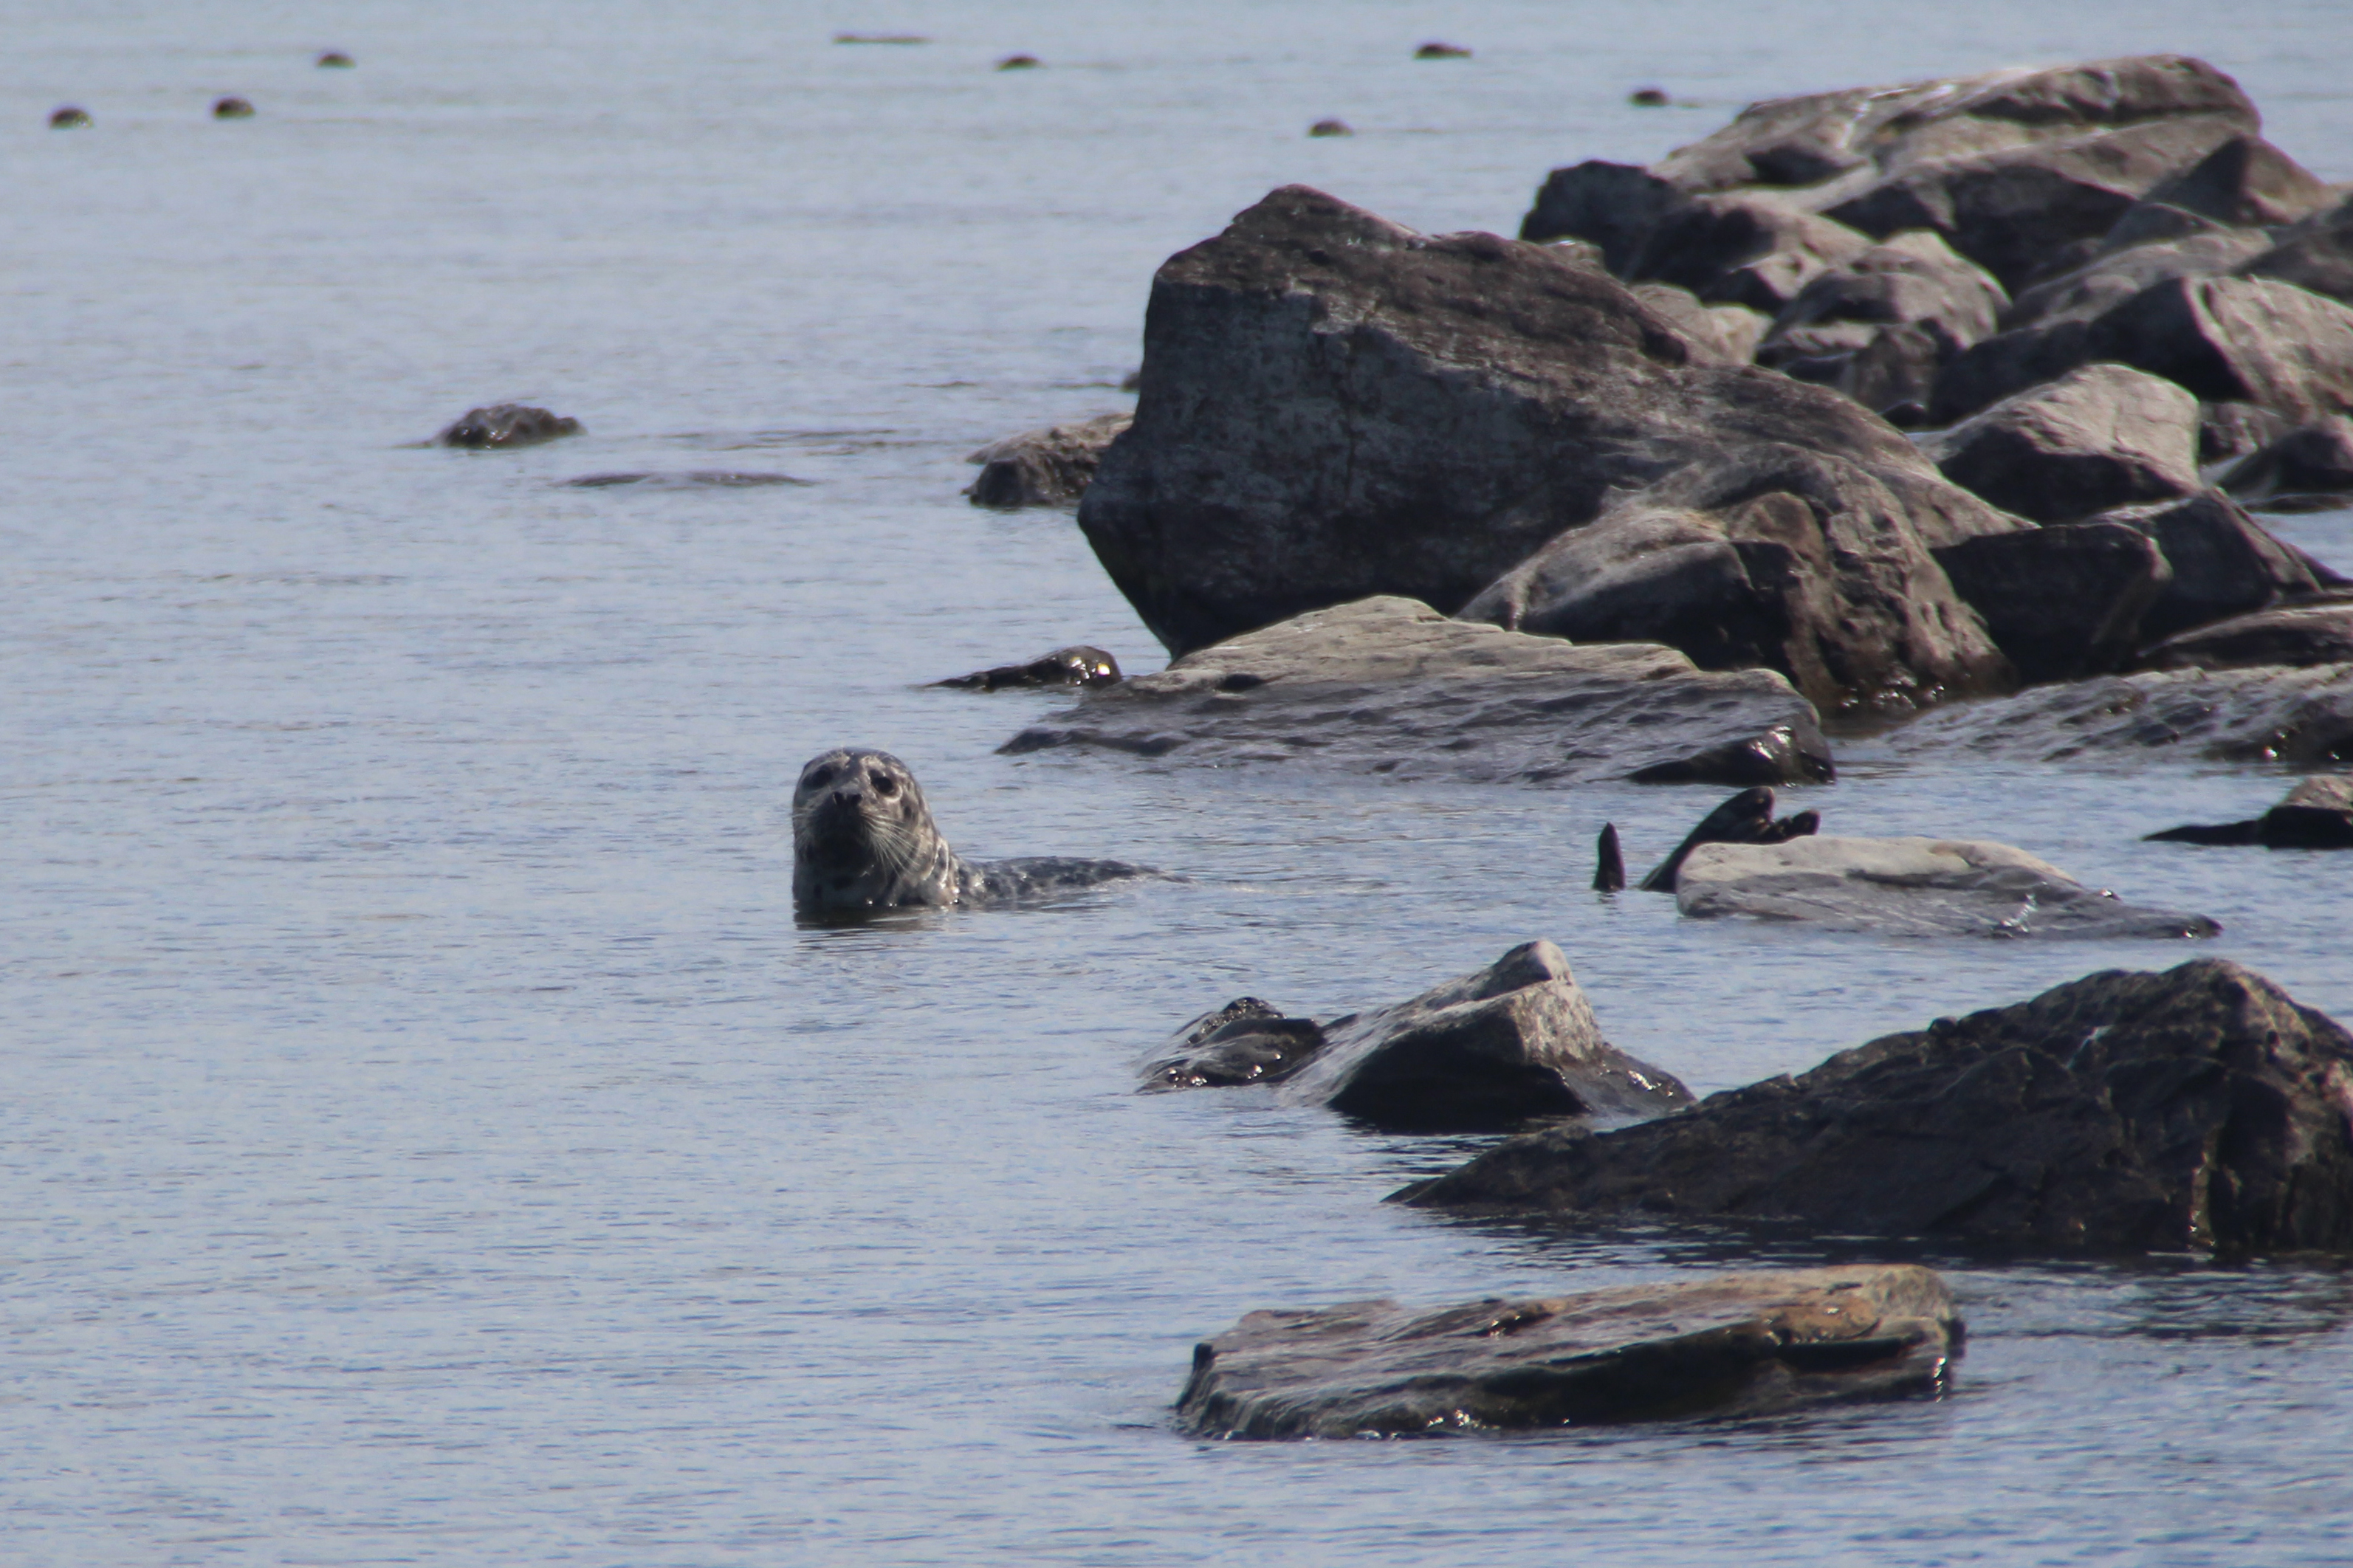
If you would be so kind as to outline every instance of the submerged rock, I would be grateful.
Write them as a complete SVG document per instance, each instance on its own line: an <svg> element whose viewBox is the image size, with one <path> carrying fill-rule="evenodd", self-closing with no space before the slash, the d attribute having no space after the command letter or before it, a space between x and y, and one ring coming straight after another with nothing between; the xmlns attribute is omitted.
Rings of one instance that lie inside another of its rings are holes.
<svg viewBox="0 0 2353 1568"><path fill-rule="evenodd" d="M2160 973L2106 971L2057 987L2030 1001L1880 1038L1808 1071L1715 1095L1677 1116L1597 1135L1561 1130L1512 1139L1441 1177L1406 1188L1396 1198L1419 1205L1605 1218L1778 1221L1841 1235L1923 1236L2006 1248L2060 1251L2253 1253L2353 1247L2353 1035L2250 969L2205 958Z"/></svg>
<svg viewBox="0 0 2353 1568"><path fill-rule="evenodd" d="M1976 841L1813 837L1779 843L1715 843L1698 847L1685 859L1675 885L1679 912L1697 919L1744 916L1905 937L1976 935L2009 938L2200 938L2217 935L2221 927L2204 916L2126 905L2113 892L2087 888L2038 858L2004 845Z"/></svg>
<svg viewBox="0 0 2353 1568"><path fill-rule="evenodd" d="M1746 789L1716 806L1686 836L1678 847L1648 874L1640 884L1641 890L1675 892L1681 869L1690 856L1704 844L1777 844L1819 832L1820 816L1809 810L1778 821L1772 817L1776 799L1771 789L1760 786Z"/></svg>
<svg viewBox="0 0 2353 1568"><path fill-rule="evenodd" d="M1679 652L1653 645L1581 646L1451 619L1412 601L1385 596L1303 616L1179 658L1160 673L1133 677L1019 732L1000 750L1016 754L1061 747L1091 748L1216 766L1259 761L1415 778L1556 784L1610 778L1667 783L1780 784L1828 782L1835 771L1811 705L1772 671L1702 672Z"/></svg>
<svg viewBox="0 0 2353 1568"><path fill-rule="evenodd" d="M1092 481L1104 448L1132 424L1133 415L1114 412L1077 422L1033 429L994 442L971 453L966 459L983 469L965 492L974 505L1006 510L1032 506L1070 506L1077 503Z"/></svg>
<svg viewBox="0 0 2353 1568"><path fill-rule="evenodd" d="M535 445L581 433L582 427L577 419L558 416L542 407L512 404L501 404L471 409L436 436L431 444L467 449L512 448Z"/></svg>
<svg viewBox="0 0 2353 1568"><path fill-rule="evenodd" d="M2327 849L2353 848L2353 773L2311 777L2301 781L2286 796L2257 819L2214 826L2186 826L2147 835L2147 840L2211 846L2260 846L2271 848Z"/></svg>
<svg viewBox="0 0 2353 1568"><path fill-rule="evenodd" d="M1105 650L1084 644L1058 648L1025 663L1001 666L934 682L934 686L991 691L1002 689L1065 687L1097 688L1119 684L1123 677L1115 658Z"/></svg>
<svg viewBox="0 0 2353 1568"><path fill-rule="evenodd" d="M1817 1405L1938 1392L1962 1346L1962 1326L1943 1280L1918 1266L1868 1266L1725 1275L1534 1300L1489 1300L1419 1312L1383 1300L1308 1310L1254 1311L1195 1351L1192 1373L1176 1404L1176 1424L1197 1436L1277 1438L1428 1435L1774 1414Z"/></svg>

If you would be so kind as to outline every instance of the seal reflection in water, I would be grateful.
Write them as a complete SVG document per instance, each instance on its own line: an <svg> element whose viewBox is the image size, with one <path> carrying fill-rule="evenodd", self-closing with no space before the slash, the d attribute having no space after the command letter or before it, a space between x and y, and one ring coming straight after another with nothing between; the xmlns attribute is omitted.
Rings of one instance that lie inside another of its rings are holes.
<svg viewBox="0 0 2353 1568"><path fill-rule="evenodd" d="M840 748L823 753L805 765L793 801L795 905L801 913L1000 903L1073 889L1102 882L1154 874L1149 868L1114 861L1044 857L976 864L958 858L934 826L919 786L906 765L887 752L863 748Z"/></svg>

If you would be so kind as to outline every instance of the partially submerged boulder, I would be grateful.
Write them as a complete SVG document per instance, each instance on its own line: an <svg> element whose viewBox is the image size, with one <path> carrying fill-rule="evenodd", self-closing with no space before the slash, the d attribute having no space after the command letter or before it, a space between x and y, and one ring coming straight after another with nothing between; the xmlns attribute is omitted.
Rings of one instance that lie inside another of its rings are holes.
<svg viewBox="0 0 2353 1568"><path fill-rule="evenodd" d="M1649 1420L1770 1415L1819 1405L1941 1391L1962 1348L1962 1325L1944 1281L1917 1265L1862 1265L1831 1268L1725 1275L1529 1300L1490 1299L1434 1311L1417 1311L1383 1300L1308 1310L1255 1311L1195 1350L1192 1372L1176 1406L1177 1426L1197 1436L1261 1438L1388 1436L1589 1426Z"/></svg>
<svg viewBox="0 0 2353 1568"><path fill-rule="evenodd" d="M1024 730L1000 749L1011 754L1076 746L1214 766L1261 761L1412 778L1561 784L1599 779L1749 784L1828 782L1835 769L1811 705L1773 671L1702 672L1679 652L1654 645L1582 646L1451 619L1412 601L1385 596L1314 613L1182 657L1160 673L1132 677Z"/></svg>
<svg viewBox="0 0 2353 1568"><path fill-rule="evenodd" d="M2353 1247L2353 1035L2257 973L2228 961L2204 958L2158 974L2108 970L2057 987L2031 1001L1890 1036L1837 1056L1807 1073L1714 1095L1683 1115L1600 1134L1557 1130L1510 1140L1445 1175L1395 1194L1417 1205L1577 1217L1786 1222L1841 1235L1921 1236L2005 1248L2061 1251L2255 1253Z"/></svg>
<svg viewBox="0 0 2353 1568"><path fill-rule="evenodd" d="M1279 1084L1285 1101L1324 1106L1383 1128L1409 1131L1499 1131L1541 1118L1577 1117L1619 1122L1661 1115L1690 1104L1694 1097L1680 1080L1608 1045L1559 948L1539 940L1514 948L1484 969L1443 984L1407 1002L1324 1024L1285 1017L1257 998L1241 998L1186 1026L1145 1071L1146 1090L1254 1083Z"/></svg>
<svg viewBox="0 0 2353 1568"><path fill-rule="evenodd" d="M2277 849L2353 849L2353 773L2309 777L2299 782L2285 797L2258 818L2236 823L2210 826L2185 826L2145 836L2150 841L2189 843L2203 846L2259 846Z"/></svg>
<svg viewBox="0 0 2353 1568"><path fill-rule="evenodd" d="M2005 845L1985 841L1808 837L1774 844L1710 844L1694 850L1681 868L1675 889L1680 913L1695 918L1743 917L1800 922L1894 937L1981 936L2010 938L2168 939L2213 937L2221 928L2206 916L2126 905L2112 892L2086 887L2040 858Z"/></svg>
<svg viewBox="0 0 2353 1568"><path fill-rule="evenodd" d="M2096 363L2005 400L1921 444L1946 476L2008 510L2043 523L2071 522L2108 509L2194 494L2201 489L2196 453L2200 404L2179 384L2122 365Z"/></svg>
<svg viewBox="0 0 2353 1568"><path fill-rule="evenodd" d="M2197 668L2111 676L2031 689L2013 697L1942 709L1888 735L1891 752L1904 758L1945 754L2000 761L2117 763L2161 752L2186 760L2311 766L2353 762L2353 664L2297 668L2272 666L2212 671Z"/></svg>
<svg viewBox="0 0 2353 1568"><path fill-rule="evenodd" d="M1092 689L1119 684L1123 677L1115 658L1105 650L1087 645L1075 645L1056 649L1023 663L1000 666L932 683L940 687L992 691L1002 689L1073 687Z"/></svg>
<svg viewBox="0 0 2353 1568"><path fill-rule="evenodd" d="M2143 668L2162 670L2195 668L2214 670L2272 667L2340 667L2353 665L2353 597L2339 596L2281 605L2182 632L2146 650L2137 662Z"/></svg>
<svg viewBox="0 0 2353 1568"><path fill-rule="evenodd" d="M1102 415L1084 420L1030 430L996 441L971 453L965 460L981 466L981 472L965 491L974 505L1003 510L1034 506L1076 505L1092 479L1104 448L1132 424L1133 416L1124 412Z"/></svg>
<svg viewBox="0 0 2353 1568"><path fill-rule="evenodd" d="M558 416L544 408L514 404L501 404L471 409L435 436L433 445L469 449L501 449L533 446L580 433L583 426L575 418Z"/></svg>

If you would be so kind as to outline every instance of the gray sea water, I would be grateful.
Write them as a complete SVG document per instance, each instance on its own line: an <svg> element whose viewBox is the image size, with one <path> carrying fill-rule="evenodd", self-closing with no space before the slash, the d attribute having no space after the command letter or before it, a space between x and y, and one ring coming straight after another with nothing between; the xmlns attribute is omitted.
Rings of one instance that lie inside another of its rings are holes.
<svg viewBox="0 0 2353 1568"><path fill-rule="evenodd" d="M1254 1307L1547 1292L1824 1254L1689 1235L1580 1237L1399 1211L1378 1199L1481 1142L1377 1135L1247 1092L1138 1098L1137 1058L1177 1022L1244 991L1322 1013L1398 999L1539 935L1566 948L1614 1041L1713 1090L2103 967L2173 964L2188 944L1938 944L1677 921L1670 900L1585 892L1593 832L1616 820L1639 872L1722 792L1416 786L993 751L1054 699L922 689L918 682L1084 640L1149 669L1160 657L1063 513L970 510L963 453L1012 429L1121 406L1152 268L1278 184L1303 180L1427 230L1512 229L1546 168L1588 155L1651 159L1760 95L2160 47L2203 54L2254 92L2278 142L2329 179L2353 178L2342 4L0 4L0 1560L14 1564L1303 1563L2313 1563L2353 1559L2353 1276L2325 1263L1948 1265L1973 1333L1950 1397L1773 1422L1407 1443L1198 1444L1166 1426L1192 1343ZM2140 843L2152 827L2252 814L2283 778L2146 760L2115 771L1900 764L1858 748L1836 787L1799 794L1837 830L1999 837L2133 898L2220 917L2219 951L2353 1019L2345 863ZM801 760L844 742L898 752L965 852L1116 855L1184 874L1051 907L803 930L792 919L785 807ZM476 455L412 446L471 405L541 401L589 432L536 451ZM807 487L565 486L584 474L723 470L805 479ZM2284 521L2282 529L2353 570L2353 513ZM922 47L834 47L837 30L925 33ZM1655 81L1699 107L1634 110L1626 89ZM1475 58L1415 63L1433 37Z"/></svg>

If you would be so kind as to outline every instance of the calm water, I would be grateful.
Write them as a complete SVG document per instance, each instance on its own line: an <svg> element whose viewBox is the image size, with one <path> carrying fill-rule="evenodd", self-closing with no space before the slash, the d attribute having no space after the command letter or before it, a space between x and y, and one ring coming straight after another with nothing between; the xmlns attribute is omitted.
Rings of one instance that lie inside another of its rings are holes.
<svg viewBox="0 0 2353 1568"><path fill-rule="evenodd" d="M1538 935L1564 945L1616 1041L1712 1090L2105 966L2177 963L2186 946L1926 944L1676 921L1669 900L1585 893L1593 831L1614 818L1640 870L1720 792L1415 787L992 752L1049 700L918 690L915 682L1085 639L1148 669L1157 653L1063 515L969 510L962 453L1010 429L1119 406L1152 268L1278 183L1303 179L1428 229L1512 228L1546 167L1586 154L1649 159L1766 93L2162 47L2204 53L2251 87L2280 142L2328 178L2353 178L2342 8L2328 3L1980 5L57 5L0 4L4 483L0 488L0 1559L13 1564L1561 1562L2290 1563L2348 1557L2353 1277L2328 1266L1951 1266L1974 1334L1952 1398L1773 1424L1409 1444L1196 1445L1164 1425L1193 1342L1256 1306L1549 1291L1810 1255L1688 1237L1576 1237L1396 1211L1377 1200L1477 1142L1375 1136L1244 1093L1138 1099L1134 1063L1175 1023L1242 991L1324 1013L1398 999ZM2251 814L2283 781L2177 765L2114 773L1905 767L1856 749L1844 783L1806 796L1835 829L1998 836L2132 897L2219 916L2221 951L2353 1019L2342 862L2139 844L2151 827ZM883 744L917 767L944 828L967 852L1113 854L1186 874L1060 907L802 931L791 918L784 806L801 760L836 742ZM493 398L540 400L585 421L588 437L522 454L465 455L406 445ZM563 488L586 473L718 469L796 476L806 489ZM2283 525L2353 570L2353 513ZM835 29L930 33L920 48L830 47ZM1623 91L1652 80L1710 107L1637 112ZM1475 47L1471 62L1412 63L1429 37ZM205 110L233 90L259 116L217 125ZM44 130L69 100L96 126ZM1303 140L1329 114L1362 134Z"/></svg>

